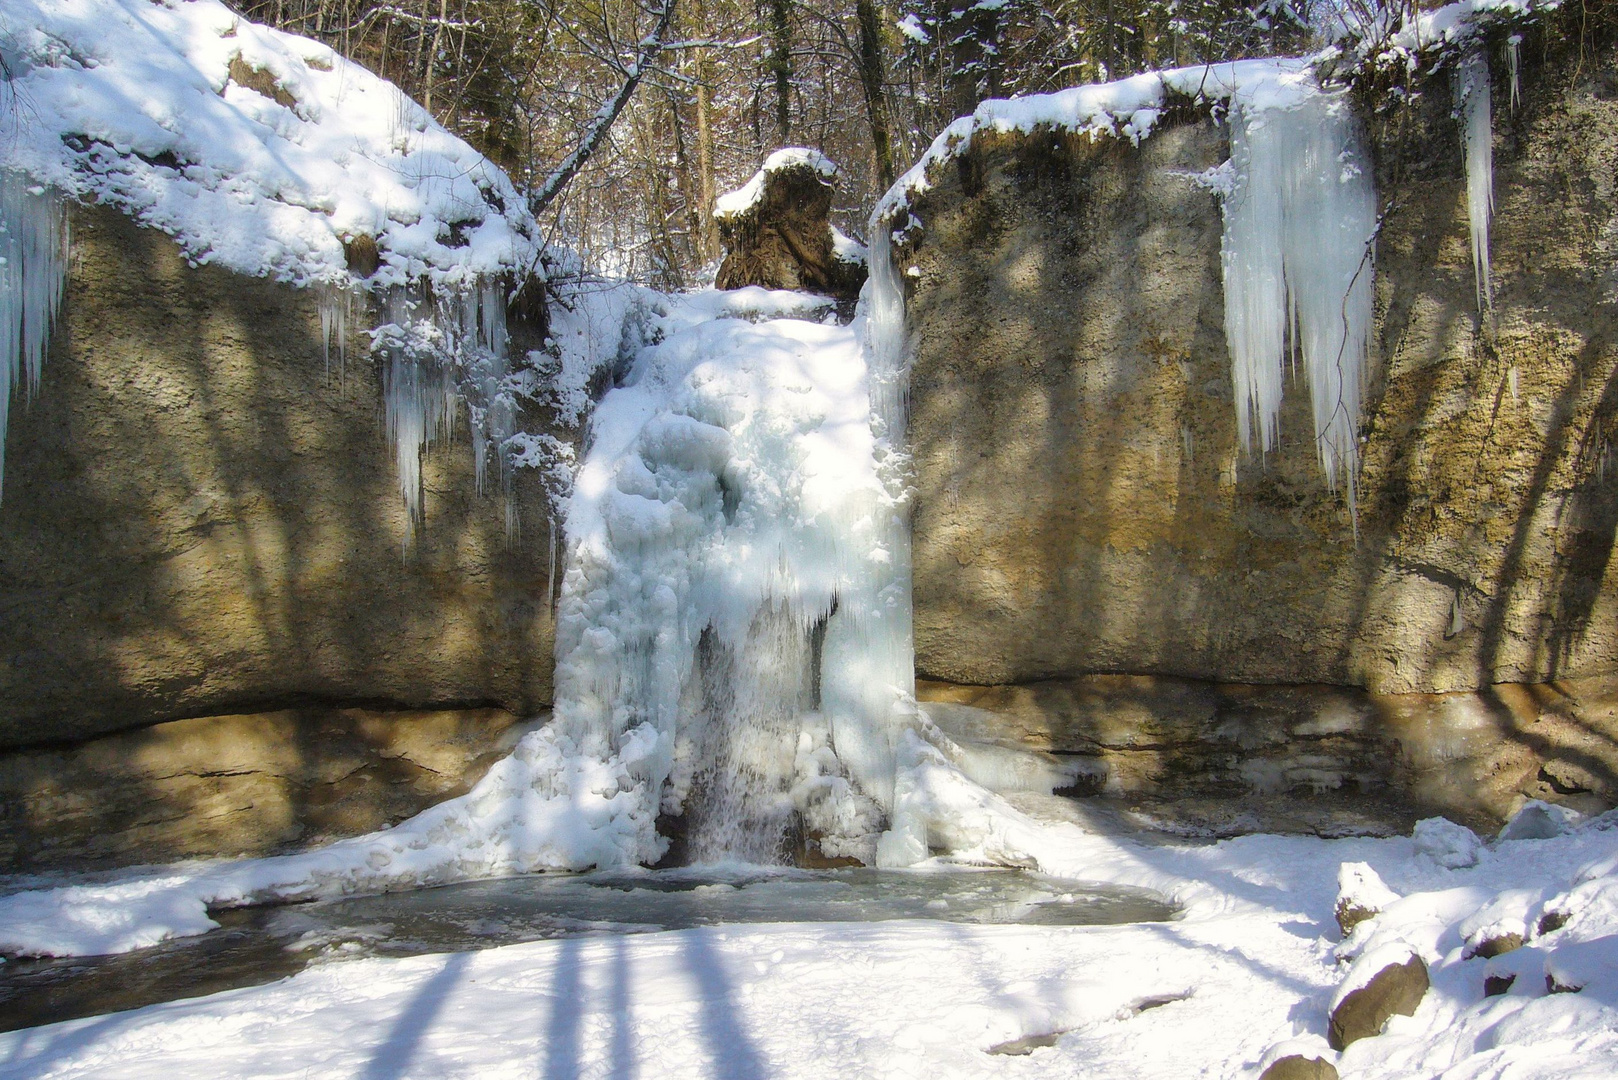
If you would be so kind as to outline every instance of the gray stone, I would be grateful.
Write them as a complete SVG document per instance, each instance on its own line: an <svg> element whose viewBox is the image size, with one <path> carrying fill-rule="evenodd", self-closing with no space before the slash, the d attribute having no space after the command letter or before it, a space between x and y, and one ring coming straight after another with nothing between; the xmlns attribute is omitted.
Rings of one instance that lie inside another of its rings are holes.
<svg viewBox="0 0 1618 1080"><path fill-rule="evenodd" d="M1404 963L1388 965L1378 972L1363 986L1347 995L1331 1014L1327 1040L1333 1049L1340 1051L1359 1039L1378 1035L1389 1018L1396 1015L1413 1016L1430 985L1427 969L1420 957L1413 956Z"/></svg>

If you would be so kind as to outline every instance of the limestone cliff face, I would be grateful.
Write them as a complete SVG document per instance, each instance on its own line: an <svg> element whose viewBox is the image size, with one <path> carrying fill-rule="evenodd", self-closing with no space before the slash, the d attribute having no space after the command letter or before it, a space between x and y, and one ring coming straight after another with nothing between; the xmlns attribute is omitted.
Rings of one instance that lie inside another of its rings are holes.
<svg viewBox="0 0 1618 1080"><path fill-rule="evenodd" d="M552 642L546 508L537 484L520 480L515 493L523 531L508 548L499 495L477 495L466 439L429 451L424 463L426 528L404 552L408 525L383 430L379 376L353 340L345 375L324 370L317 302L308 292L186 263L169 239L106 209L74 210L75 249L62 320L53 340L39 397L13 414L0 512L0 748L58 743L179 718L326 702L405 707L490 704L527 716L550 702Z"/></svg>
<svg viewBox="0 0 1618 1080"><path fill-rule="evenodd" d="M1368 114L1385 220L1377 248L1377 325L1363 435L1357 536L1343 494L1329 492L1315 462L1305 383L1289 385L1280 449L1266 460L1240 453L1223 327L1219 201L1195 177L1227 156L1223 131L1204 116L1170 116L1142 146L1059 134L980 136L911 203L921 226L895 254L909 273L908 309L916 339L910 436L915 456L915 598L918 672L929 677L981 685L1113 671L1251 682L1349 684L1383 693L1436 692L1609 673L1618 668L1618 569L1611 558L1618 524L1618 291L1618 198L1612 188L1618 169L1618 55L1610 48L1577 60L1559 40L1525 44L1522 106L1510 114L1500 71L1495 124L1494 314L1480 317L1474 298L1462 163L1446 78L1430 81L1413 104Z"/></svg>

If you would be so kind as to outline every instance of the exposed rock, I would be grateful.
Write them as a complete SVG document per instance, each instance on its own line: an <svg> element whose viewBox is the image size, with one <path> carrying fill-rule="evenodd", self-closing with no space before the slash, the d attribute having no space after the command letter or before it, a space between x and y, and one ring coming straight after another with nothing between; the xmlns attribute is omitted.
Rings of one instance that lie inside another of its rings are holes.
<svg viewBox="0 0 1618 1080"><path fill-rule="evenodd" d="M1488 959L1514 951L1522 947L1525 942L1522 934L1511 932L1485 938L1467 955L1474 957Z"/></svg>
<svg viewBox="0 0 1618 1080"><path fill-rule="evenodd" d="M1534 686L1493 686L1479 693L1379 695L1344 687L1232 685L1162 677L1108 675L984 687L920 681L916 692L936 721L959 738L1049 753L1083 765L1087 777L1069 792L1120 803L1167 825L1221 836L1259 829L1332 835L1360 832L1408 834L1419 819L1441 815L1491 835L1528 798L1568 803L1585 812L1601 810L1618 796L1618 679L1593 679ZM1592 777L1593 791L1575 796L1558 795L1539 780L1545 762L1578 761Z"/></svg>
<svg viewBox="0 0 1618 1080"><path fill-rule="evenodd" d="M994 685L1100 672L1137 672L1243 682L1356 684L1381 693L1446 692L1609 673L1618 668L1618 475L1608 449L1618 437L1618 315L1610 237L1618 219L1618 101L1602 89L1618 76L1613 50L1585 52L1551 33L1525 43L1521 109L1496 115L1493 315L1479 319L1469 252L1464 173L1445 71L1407 106L1390 106L1369 121L1385 218L1377 240L1377 309L1356 528L1342 493L1329 492L1317 466L1306 387L1288 388L1279 450L1263 459L1239 452L1224 329L1218 197L1194 179L1227 157L1226 136L1203 115L1169 114L1142 144L1081 134L981 132L911 200L917 225L896 250L916 339L909 434L915 457L915 621L918 670L929 678Z"/></svg>
<svg viewBox="0 0 1618 1080"><path fill-rule="evenodd" d="M866 276L865 262L857 247L835 230L829 220L836 166L813 150L791 149L775 152L745 188L719 199L714 216L726 254L716 277L716 288L731 289L748 286L816 292L847 300L856 299Z"/></svg>
<svg viewBox="0 0 1618 1080"><path fill-rule="evenodd" d="M1327 1039L1332 1048L1340 1051L1355 1041L1379 1034L1388 1019L1396 1015L1413 1015L1430 985L1426 964L1417 956L1411 955L1405 962L1386 965L1341 999L1332 1010Z"/></svg>
<svg viewBox="0 0 1618 1080"><path fill-rule="evenodd" d="M1513 973L1510 974L1496 974L1486 975L1484 981L1484 996L1501 996L1507 993L1515 982L1517 976Z"/></svg>
<svg viewBox="0 0 1618 1080"><path fill-rule="evenodd" d="M424 461L426 524L405 557L408 522L383 429L380 378L352 331L346 373L326 372L314 293L186 262L170 239L109 209L79 207L72 213L75 245L64 310L35 400L13 412L0 521L0 749L67 742L180 717L262 710L303 702L356 702L418 708L490 703L527 717L550 703L552 642L545 500L538 481L520 473L514 495L523 529L508 548L504 508L498 495L478 496L466 443L436 448Z"/></svg>
<svg viewBox="0 0 1618 1080"><path fill-rule="evenodd" d="M1275 1060L1261 1075L1259 1080L1338 1080L1339 1073L1335 1065L1325 1059L1298 1054L1294 1054Z"/></svg>
<svg viewBox="0 0 1618 1080"><path fill-rule="evenodd" d="M1346 938L1362 923L1374 918L1399 898L1383 882L1372 867L1365 863L1343 863L1339 869L1339 888L1335 911L1335 917L1342 935Z"/></svg>
<svg viewBox="0 0 1618 1080"><path fill-rule="evenodd" d="M79 745L19 751L0 756L0 869L8 872L165 862L188 857L272 853L287 846L358 834L393 824L437 802L466 792L526 729L512 714L496 709L423 712L306 708L268 713L186 719L98 738Z"/></svg>

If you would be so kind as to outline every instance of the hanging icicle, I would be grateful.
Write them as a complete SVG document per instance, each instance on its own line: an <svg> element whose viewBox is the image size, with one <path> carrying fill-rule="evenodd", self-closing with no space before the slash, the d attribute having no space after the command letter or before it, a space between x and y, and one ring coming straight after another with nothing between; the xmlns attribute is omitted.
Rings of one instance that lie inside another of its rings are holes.
<svg viewBox="0 0 1618 1080"><path fill-rule="evenodd" d="M349 326L354 316L355 290L346 283L321 283L315 287L320 320L326 375L330 377L332 355L334 344L337 353L339 377L340 382L346 377L346 348Z"/></svg>
<svg viewBox="0 0 1618 1080"><path fill-rule="evenodd" d="M1520 105L1520 47L1523 39L1521 34L1513 34L1506 39L1506 56L1510 82L1509 106L1512 113L1516 112Z"/></svg>
<svg viewBox="0 0 1618 1080"><path fill-rule="evenodd" d="M1454 74L1455 111L1460 120L1466 174L1471 246L1479 311L1492 307L1489 234L1494 205L1493 190L1491 96L1490 75L1485 51L1477 49L1463 59Z"/></svg>
<svg viewBox="0 0 1618 1080"><path fill-rule="evenodd" d="M466 288L443 293L432 303L403 288L388 293L386 322L373 333L373 343L383 360L383 389L387 436L395 455L400 490L413 531L423 524L421 458L427 448L451 435L460 404L467 407L478 493L484 492L491 449L498 459L506 509L507 542L515 539L518 522L510 493L511 474L509 445L516 423L516 403L506 383L509 367L504 292L496 282L480 281ZM322 307L323 327L336 327L341 309L333 305L330 321Z"/></svg>
<svg viewBox="0 0 1618 1080"><path fill-rule="evenodd" d="M29 178L13 170L0 168L0 482L3 482L5 449L12 395L17 392L29 397L38 392L49 336L63 295L69 242L64 200L54 190L33 184Z"/></svg>
<svg viewBox="0 0 1618 1080"><path fill-rule="evenodd" d="M1244 450L1272 451L1277 441L1289 335L1294 356L1301 355L1310 386L1317 453L1329 488L1344 482L1351 514L1356 512L1357 441L1372 314L1373 245L1377 226L1376 201L1368 158L1361 146L1347 93L1321 91L1288 108L1260 108L1237 91L1230 110L1232 158L1238 179L1224 202L1223 261L1226 329L1236 396L1238 432Z"/></svg>

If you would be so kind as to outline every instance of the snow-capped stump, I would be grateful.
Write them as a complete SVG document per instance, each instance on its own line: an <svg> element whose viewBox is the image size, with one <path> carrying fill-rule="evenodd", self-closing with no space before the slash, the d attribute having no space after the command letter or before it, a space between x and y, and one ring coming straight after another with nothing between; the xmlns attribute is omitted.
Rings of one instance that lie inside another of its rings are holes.
<svg viewBox="0 0 1618 1080"><path fill-rule="evenodd" d="M1356 961L1334 997L1330 1012L1328 1040L1332 1048L1340 1051L1358 1040L1378 1035L1389 1018L1396 1015L1413 1016L1431 984L1426 965L1407 943L1393 942L1369 950Z"/></svg>
<svg viewBox="0 0 1618 1080"><path fill-rule="evenodd" d="M1522 948L1529 936L1532 913L1544 903L1546 893L1540 889L1514 889L1503 891L1459 924L1458 930L1465 943L1465 958L1491 959Z"/></svg>
<svg viewBox="0 0 1618 1080"><path fill-rule="evenodd" d="M1345 939L1358 925L1375 917L1401 897L1387 887L1375 870L1365 862L1343 863L1338 870L1339 889L1334 916Z"/></svg>
<svg viewBox="0 0 1618 1080"><path fill-rule="evenodd" d="M867 275L865 249L830 224L829 217L836 165L816 150L789 148L774 152L745 186L716 200L714 215L726 253L714 283L718 289L734 289L748 286L816 292L847 300L856 299Z"/></svg>

